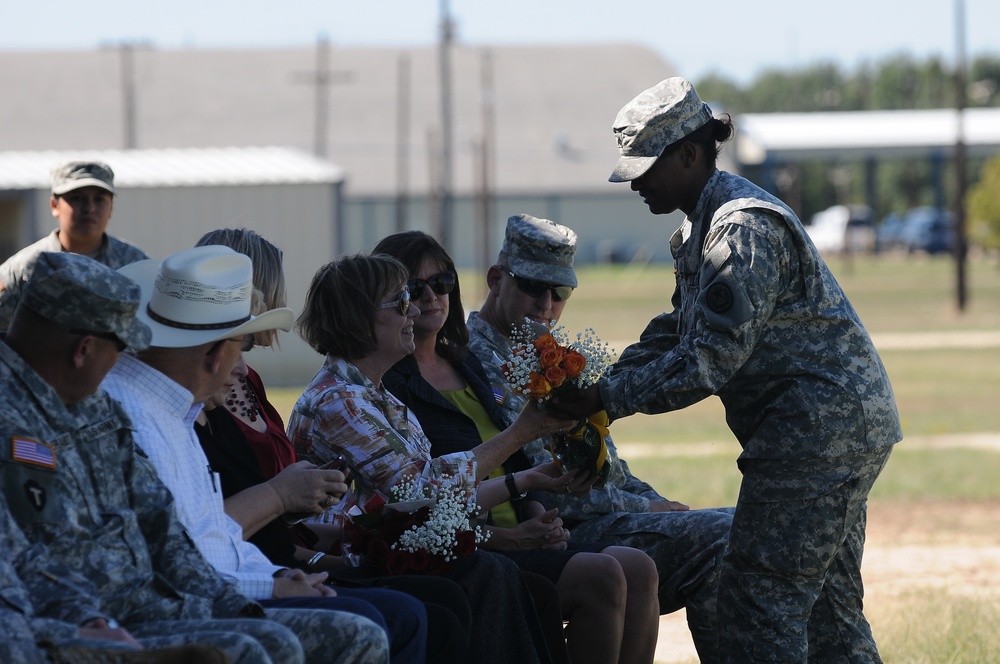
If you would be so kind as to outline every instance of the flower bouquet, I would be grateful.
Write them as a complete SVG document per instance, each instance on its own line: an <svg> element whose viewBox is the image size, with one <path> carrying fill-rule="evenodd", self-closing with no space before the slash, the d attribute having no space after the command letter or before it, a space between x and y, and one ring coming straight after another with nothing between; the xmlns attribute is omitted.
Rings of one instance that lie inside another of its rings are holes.
<svg viewBox="0 0 1000 664"><path fill-rule="evenodd" d="M382 569L390 575L407 574L443 575L454 560L472 555L490 534L470 522L476 511L475 505L468 499L466 490L443 479L443 483L423 483L418 480L405 479L392 488L390 498L377 491L361 506L355 505L347 513L343 536L352 556Z"/></svg>
<svg viewBox="0 0 1000 664"><path fill-rule="evenodd" d="M563 327L549 329L537 324L527 322L512 331L513 346L510 355L502 365L504 375L513 391L533 399L541 405L563 390L585 388L597 382L611 367L613 351L590 328L578 335L572 343ZM604 439L608 434L608 416L603 410L580 422L571 432L551 436L550 450L559 468L582 469L598 474L598 482L605 480L610 468L606 463L607 449Z"/></svg>

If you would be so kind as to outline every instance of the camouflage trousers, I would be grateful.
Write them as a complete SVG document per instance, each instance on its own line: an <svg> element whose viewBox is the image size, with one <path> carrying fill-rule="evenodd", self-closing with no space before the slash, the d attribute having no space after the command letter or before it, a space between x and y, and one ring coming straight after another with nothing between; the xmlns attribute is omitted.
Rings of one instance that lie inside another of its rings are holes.
<svg viewBox="0 0 1000 664"><path fill-rule="evenodd" d="M122 643L97 640L80 639L71 641L73 645L49 643L41 644L46 652L45 663L50 664L229 664L231 661L226 653L211 646L197 645L188 645L163 648L151 648L136 650ZM37 660L12 659L7 661L28 664Z"/></svg>
<svg viewBox="0 0 1000 664"><path fill-rule="evenodd" d="M701 661L706 664L717 662L716 643L716 606L718 570L729 536L732 523L732 508L675 512L635 513L616 513L600 516L574 525L571 529L573 540L627 546L644 551L656 563L659 579L658 595L661 615L686 608L688 625Z"/></svg>
<svg viewBox="0 0 1000 664"><path fill-rule="evenodd" d="M304 664L305 660L302 647L292 630L272 620L249 618L237 619L184 620L151 622L127 625L129 630L145 648L161 648L192 644L205 644L224 650L234 664L277 664L285 662Z"/></svg>
<svg viewBox="0 0 1000 664"><path fill-rule="evenodd" d="M778 460L766 459L741 459L743 478L729 545L720 570L718 607L719 649L723 662L814 663L871 664L881 662L871 630L863 612L863 587L860 570L865 537L867 495L888 460L892 448L827 459Z"/></svg>
<svg viewBox="0 0 1000 664"><path fill-rule="evenodd" d="M335 610L288 608L266 608L266 617L286 627L297 636L305 656L305 664L387 664L389 660L389 646L386 633L378 624L363 616ZM275 664L283 660L274 659Z"/></svg>

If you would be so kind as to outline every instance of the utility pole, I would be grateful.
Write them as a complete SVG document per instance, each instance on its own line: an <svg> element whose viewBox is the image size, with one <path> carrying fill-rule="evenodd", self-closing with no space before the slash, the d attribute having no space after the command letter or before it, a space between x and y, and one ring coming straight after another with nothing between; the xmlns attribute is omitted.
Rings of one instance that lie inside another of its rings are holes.
<svg viewBox="0 0 1000 664"><path fill-rule="evenodd" d="M956 39L955 96L957 131L954 154L955 159L956 184L954 217L955 229L954 253L956 268L956 303L959 312L964 312L967 305L967 259L966 212L965 202L967 185L966 158L966 147L964 137L964 119L966 103L966 60L964 0L956 0L955 9Z"/></svg>
<svg viewBox="0 0 1000 664"><path fill-rule="evenodd" d="M480 204L479 208L480 246L480 273L484 274L492 263L493 255L490 244L492 235L491 230L494 212L493 179L493 146L495 142L495 95L493 81L493 62L491 52L487 50L482 53L481 72L481 92L482 138L480 152Z"/></svg>
<svg viewBox="0 0 1000 664"><path fill-rule="evenodd" d="M407 226L408 188L409 132L410 100L410 60L407 54L401 53L398 62L397 89L397 186L395 220L395 232L402 232Z"/></svg>
<svg viewBox="0 0 1000 664"><path fill-rule="evenodd" d="M328 120L330 75L329 66L329 40L325 34L321 34L317 39L315 82L316 86L314 130L314 155L325 158L327 154L327 130Z"/></svg>
<svg viewBox="0 0 1000 664"><path fill-rule="evenodd" d="M137 118L134 61L136 44L129 42L124 42L119 45L120 61L121 83L123 110L123 144L125 149L135 149L137 145Z"/></svg>
<svg viewBox="0 0 1000 664"><path fill-rule="evenodd" d="M296 82L302 82L315 87L313 152L315 156L326 159L328 150L329 92L330 86L337 83L345 83L352 80L352 73L348 71L332 72L330 68L329 39L325 34L321 34L317 39L315 71L295 75Z"/></svg>
<svg viewBox="0 0 1000 664"><path fill-rule="evenodd" d="M440 0L441 17L439 53L440 97L440 118L441 122L440 139L441 153L440 151L439 182L440 188L439 192L438 239L447 248L451 246L452 234L452 178L453 136L451 64L451 47L454 35L448 0Z"/></svg>

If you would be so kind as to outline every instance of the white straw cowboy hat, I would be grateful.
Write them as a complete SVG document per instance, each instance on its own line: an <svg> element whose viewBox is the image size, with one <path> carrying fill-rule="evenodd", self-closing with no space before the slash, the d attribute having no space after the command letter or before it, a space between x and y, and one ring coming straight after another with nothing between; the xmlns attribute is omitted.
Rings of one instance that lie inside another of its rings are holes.
<svg viewBox="0 0 1000 664"><path fill-rule="evenodd" d="M135 281L141 289L141 300L136 316L152 330L151 346L178 348L197 346L206 343L274 329L290 330L295 318L290 308L273 309L258 316L251 316L252 276L252 263L249 257L222 245L207 245L181 251L159 261L154 259L137 262L122 267L118 271Z"/></svg>

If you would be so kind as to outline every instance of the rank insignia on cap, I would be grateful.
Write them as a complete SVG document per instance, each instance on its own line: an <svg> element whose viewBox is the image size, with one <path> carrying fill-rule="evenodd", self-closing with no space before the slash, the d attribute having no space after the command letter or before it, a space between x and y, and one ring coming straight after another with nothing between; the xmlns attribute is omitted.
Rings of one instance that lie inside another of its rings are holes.
<svg viewBox="0 0 1000 664"><path fill-rule="evenodd" d="M54 449L48 445L26 438L14 436L11 443L12 455L12 460L50 468L56 468L56 461Z"/></svg>
<svg viewBox="0 0 1000 664"><path fill-rule="evenodd" d="M501 387L497 386L492 386L492 389L495 400L499 405L503 405L506 400L507 396L506 390Z"/></svg>

